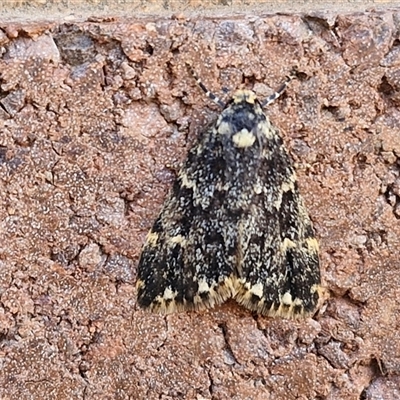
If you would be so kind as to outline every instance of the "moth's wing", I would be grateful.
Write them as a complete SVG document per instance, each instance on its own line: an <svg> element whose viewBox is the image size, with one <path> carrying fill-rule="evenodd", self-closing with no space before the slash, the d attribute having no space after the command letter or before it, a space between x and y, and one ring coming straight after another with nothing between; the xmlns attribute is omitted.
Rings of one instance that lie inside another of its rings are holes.
<svg viewBox="0 0 400 400"><path fill-rule="evenodd" d="M222 302L233 295L234 290L232 276L233 268L226 255L231 253L229 241L224 241L224 226L226 226L226 215L222 206L224 197L224 162L222 146L211 127L190 151L187 159L159 215L147 237L138 266L138 279L137 284L139 305L156 312L167 313L175 311L206 308Z"/></svg>
<svg viewBox="0 0 400 400"><path fill-rule="evenodd" d="M242 305L261 314L293 318L310 314L315 310L319 299L320 277L318 247L312 224L298 190L294 168L276 128L268 126L268 140L264 145L258 171L259 194L254 194L249 213L243 216L241 223L241 258L238 264L238 292L235 298Z"/></svg>

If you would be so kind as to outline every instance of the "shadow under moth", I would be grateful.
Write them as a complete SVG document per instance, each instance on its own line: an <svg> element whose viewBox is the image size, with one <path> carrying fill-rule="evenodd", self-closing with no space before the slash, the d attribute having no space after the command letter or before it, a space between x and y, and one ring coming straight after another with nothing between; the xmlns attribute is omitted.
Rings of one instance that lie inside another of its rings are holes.
<svg viewBox="0 0 400 400"><path fill-rule="evenodd" d="M299 192L293 163L278 131L263 111L263 107L270 104L284 92L292 76L272 95L261 103L251 90L237 90L226 104L207 90L200 80L194 75L199 85L213 101L222 106L223 110L214 125L205 130L191 149L161 210L146 239L138 266L137 294L140 307L162 313L210 308L232 298L248 309L263 315L293 318L310 315L316 309L320 295L320 278L318 245L312 224Z"/></svg>

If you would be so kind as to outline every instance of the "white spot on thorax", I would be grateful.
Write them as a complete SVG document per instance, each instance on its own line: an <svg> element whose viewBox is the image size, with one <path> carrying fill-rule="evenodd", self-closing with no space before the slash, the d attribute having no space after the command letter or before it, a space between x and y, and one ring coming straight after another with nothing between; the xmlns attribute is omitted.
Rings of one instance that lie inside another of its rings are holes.
<svg viewBox="0 0 400 400"><path fill-rule="evenodd" d="M253 145L256 139L255 135L251 132L250 132L246 129L242 129L242 130L233 135L232 139L236 146L240 148L242 148L249 147Z"/></svg>

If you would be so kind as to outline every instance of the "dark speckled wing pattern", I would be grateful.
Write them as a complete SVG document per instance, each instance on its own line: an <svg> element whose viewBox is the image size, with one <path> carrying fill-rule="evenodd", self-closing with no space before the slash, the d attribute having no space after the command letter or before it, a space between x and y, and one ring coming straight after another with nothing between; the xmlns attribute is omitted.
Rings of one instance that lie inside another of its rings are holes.
<svg viewBox="0 0 400 400"><path fill-rule="evenodd" d="M252 91L239 90L225 107L214 126L205 131L191 150L145 242L139 262L137 287L139 306L155 312L167 313L186 310L199 310L211 307L231 298L251 310L264 315L292 318L309 315L316 309L320 294L320 279L318 245L311 222L298 189L293 164L277 130L270 122Z"/></svg>

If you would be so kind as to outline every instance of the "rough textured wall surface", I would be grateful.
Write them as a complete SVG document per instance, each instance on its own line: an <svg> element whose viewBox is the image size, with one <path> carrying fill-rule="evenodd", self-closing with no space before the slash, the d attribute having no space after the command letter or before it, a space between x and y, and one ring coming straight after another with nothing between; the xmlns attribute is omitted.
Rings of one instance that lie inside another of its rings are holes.
<svg viewBox="0 0 400 400"><path fill-rule="evenodd" d="M400 204L400 11L346 15L276 15L186 19L183 15L171 19L95 20L78 23L2 24L0 32L0 399L361 399L398 399L400 395L400 270L399 266ZM292 321L255 316L232 301L209 311L162 316L150 314L136 308L134 283L139 250L190 143L220 111L200 91L184 66L189 60L210 89L217 93L242 87L253 88L261 98L271 93L295 65L301 77L293 82L285 95L266 110L297 162L300 186L320 239L323 280L331 296L312 320Z"/></svg>

